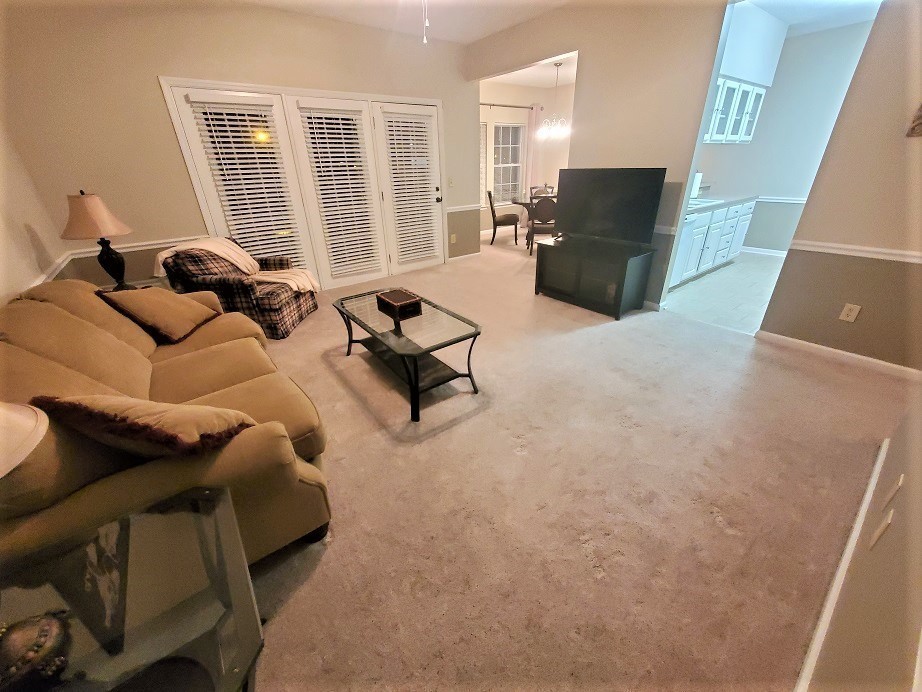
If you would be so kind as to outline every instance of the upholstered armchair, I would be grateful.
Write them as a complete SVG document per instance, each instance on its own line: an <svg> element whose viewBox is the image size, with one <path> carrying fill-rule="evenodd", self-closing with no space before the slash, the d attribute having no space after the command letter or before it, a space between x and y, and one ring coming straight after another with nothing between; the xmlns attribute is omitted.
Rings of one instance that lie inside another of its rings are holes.
<svg viewBox="0 0 922 692"><path fill-rule="evenodd" d="M268 338L279 339L286 338L304 318L319 307L313 292L300 293L285 284L279 283L256 282L234 264L207 250L189 248L177 252L163 261L163 266L172 287L180 293L208 290L217 294L224 310L241 312L261 325ZM262 271L286 270L293 268L288 257L256 257Z"/></svg>

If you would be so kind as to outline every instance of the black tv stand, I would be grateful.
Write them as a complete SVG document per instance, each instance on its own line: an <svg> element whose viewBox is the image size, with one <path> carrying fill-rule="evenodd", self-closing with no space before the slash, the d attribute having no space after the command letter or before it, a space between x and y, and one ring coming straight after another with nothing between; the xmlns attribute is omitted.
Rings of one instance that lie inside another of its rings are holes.
<svg viewBox="0 0 922 692"><path fill-rule="evenodd" d="M655 248L650 244L570 235L537 242L537 254L535 292L619 319L627 310L642 309Z"/></svg>

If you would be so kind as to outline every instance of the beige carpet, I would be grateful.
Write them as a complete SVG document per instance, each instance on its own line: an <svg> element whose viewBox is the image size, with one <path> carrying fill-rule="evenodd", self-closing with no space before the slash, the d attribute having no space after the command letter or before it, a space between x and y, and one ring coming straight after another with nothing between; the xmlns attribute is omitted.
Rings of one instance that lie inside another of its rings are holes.
<svg viewBox="0 0 922 692"><path fill-rule="evenodd" d="M286 549L253 568L257 598L268 621L258 672L259 690L394 689L791 689L882 438L891 432L904 408L904 391L896 381L755 342L752 338L666 313L633 313L621 322L533 294L534 259L502 235L478 257L378 282L376 286L403 285L468 316L484 327L474 352L474 371L482 392L474 396L464 380L423 397L422 423L410 424L408 401L392 376L362 352L344 357L345 329L328 296L288 340L270 345L271 356L313 397L330 432L325 464L335 511L329 545ZM445 358L462 365L466 350L455 347Z"/></svg>

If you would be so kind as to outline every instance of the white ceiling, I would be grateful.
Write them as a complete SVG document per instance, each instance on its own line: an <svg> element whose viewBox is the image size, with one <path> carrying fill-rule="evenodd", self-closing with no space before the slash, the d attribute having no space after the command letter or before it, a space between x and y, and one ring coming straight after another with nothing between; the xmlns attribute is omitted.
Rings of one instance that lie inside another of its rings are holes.
<svg viewBox="0 0 922 692"><path fill-rule="evenodd" d="M20 5L65 6L114 5L133 7L146 6L209 6L246 5L278 8L422 37L423 19L422 0L7 0L12 4ZM430 25L428 34L430 38L462 43L470 43L499 31L522 23L556 8L571 3L575 0L428 0Z"/></svg>
<svg viewBox="0 0 922 692"><path fill-rule="evenodd" d="M753 4L789 24L789 35L800 35L829 29L874 19L881 0L748 0Z"/></svg>
<svg viewBox="0 0 922 692"><path fill-rule="evenodd" d="M556 69L553 63L561 61L559 85L567 85L575 83L577 72L577 53L573 52L555 58L551 58L526 68L484 80L483 82L508 84L544 88L553 88L555 84Z"/></svg>

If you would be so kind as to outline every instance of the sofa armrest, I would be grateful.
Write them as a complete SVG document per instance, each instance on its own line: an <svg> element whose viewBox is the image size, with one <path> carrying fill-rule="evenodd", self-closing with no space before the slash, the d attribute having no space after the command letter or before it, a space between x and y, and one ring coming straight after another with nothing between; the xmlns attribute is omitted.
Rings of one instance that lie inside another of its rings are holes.
<svg viewBox="0 0 922 692"><path fill-rule="evenodd" d="M0 522L0 574L8 574L91 540L98 528L122 516L142 511L159 502L196 487L223 487L245 482L262 474L280 471L291 475L292 483L297 483L296 456L284 427L280 422L271 422L247 428L221 449L193 456L159 458L103 478L83 488L52 506L34 514Z"/></svg>
<svg viewBox="0 0 922 692"><path fill-rule="evenodd" d="M275 271L292 269L292 263L290 258L282 256L267 256L263 257L257 257L255 258L259 264L261 271Z"/></svg>
<svg viewBox="0 0 922 692"><path fill-rule="evenodd" d="M185 293L183 295L197 302L202 305L211 309L220 314L224 312L223 308L216 293L212 291L197 291L195 292Z"/></svg>

